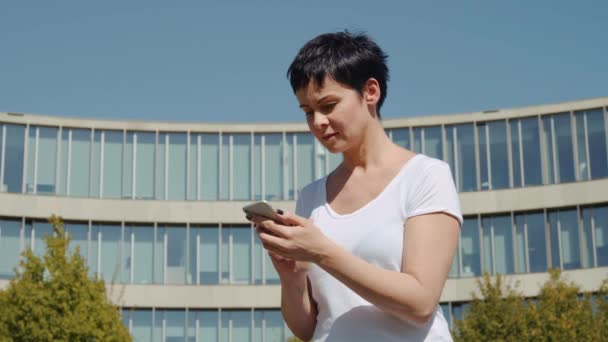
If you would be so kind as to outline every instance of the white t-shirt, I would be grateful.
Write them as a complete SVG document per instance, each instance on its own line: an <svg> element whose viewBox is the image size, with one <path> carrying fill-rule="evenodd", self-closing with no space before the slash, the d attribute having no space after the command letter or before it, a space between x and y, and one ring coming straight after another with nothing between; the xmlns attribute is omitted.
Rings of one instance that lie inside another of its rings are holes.
<svg viewBox="0 0 608 342"><path fill-rule="evenodd" d="M462 225L462 218L457 194L448 163L419 154L410 159L379 195L361 208L350 214L340 215L333 211L326 199L326 177L313 182L302 189L296 208L296 214L311 219L314 223L325 235L347 251L371 264L390 270L401 271L402 260L404 223L410 217L433 212L444 212L456 217ZM448 325L438 306L434 316L425 327L404 322L385 313L364 299L319 267L313 264L308 274L312 287L312 295L317 304L318 314L313 341L452 341Z"/></svg>

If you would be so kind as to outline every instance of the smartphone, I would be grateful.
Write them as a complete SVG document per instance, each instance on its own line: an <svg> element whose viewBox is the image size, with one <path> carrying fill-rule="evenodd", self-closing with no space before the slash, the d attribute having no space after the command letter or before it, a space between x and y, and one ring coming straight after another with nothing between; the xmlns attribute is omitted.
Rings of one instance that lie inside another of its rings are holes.
<svg viewBox="0 0 608 342"><path fill-rule="evenodd" d="M246 214L251 215L259 216L273 220L277 222L281 222L276 212L268 202L264 201L259 201L247 205L242 208Z"/></svg>

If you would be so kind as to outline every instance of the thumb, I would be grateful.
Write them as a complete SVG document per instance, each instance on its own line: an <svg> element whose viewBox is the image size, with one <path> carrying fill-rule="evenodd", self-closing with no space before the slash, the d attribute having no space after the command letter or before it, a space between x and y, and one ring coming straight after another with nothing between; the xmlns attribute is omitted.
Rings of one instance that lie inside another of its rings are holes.
<svg viewBox="0 0 608 342"><path fill-rule="evenodd" d="M308 225L308 219L302 217L288 211L277 210L278 215L286 224L291 225L304 226Z"/></svg>

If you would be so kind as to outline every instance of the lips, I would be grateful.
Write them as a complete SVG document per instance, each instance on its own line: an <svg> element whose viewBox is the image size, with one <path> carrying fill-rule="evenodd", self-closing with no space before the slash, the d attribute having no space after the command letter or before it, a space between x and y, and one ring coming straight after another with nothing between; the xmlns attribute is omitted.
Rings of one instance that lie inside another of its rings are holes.
<svg viewBox="0 0 608 342"><path fill-rule="evenodd" d="M338 135L337 131L336 133L328 134L324 135L323 138L324 140L328 140L332 138L333 137Z"/></svg>

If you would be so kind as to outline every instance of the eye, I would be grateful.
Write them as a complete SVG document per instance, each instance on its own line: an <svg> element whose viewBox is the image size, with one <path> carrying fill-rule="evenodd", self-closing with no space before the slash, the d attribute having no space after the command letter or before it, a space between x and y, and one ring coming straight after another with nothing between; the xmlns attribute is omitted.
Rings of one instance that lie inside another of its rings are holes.
<svg viewBox="0 0 608 342"><path fill-rule="evenodd" d="M305 115L308 117L312 116L314 113L313 111L305 111Z"/></svg>
<svg viewBox="0 0 608 342"><path fill-rule="evenodd" d="M336 104L337 103L329 103L321 106L321 108L320 108L323 113L330 113L334 108Z"/></svg>

